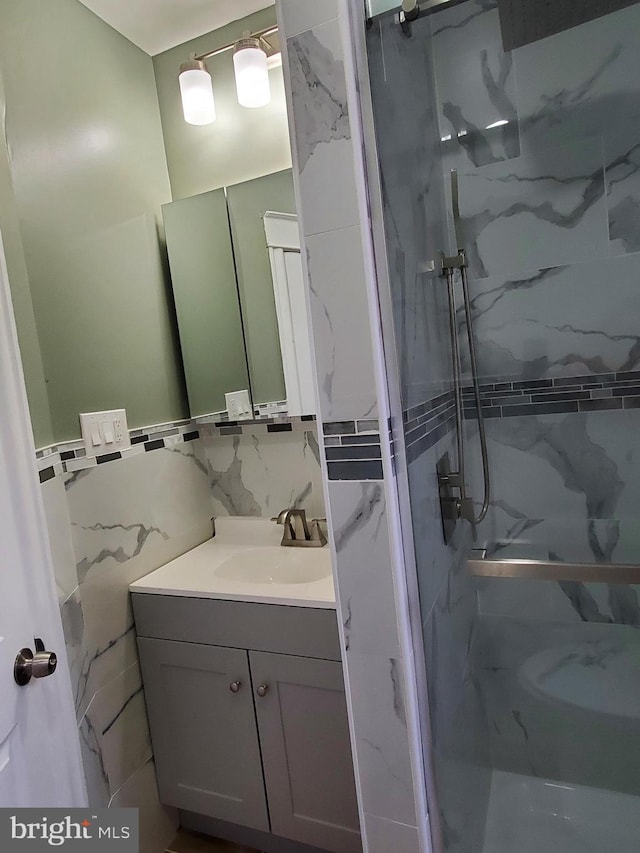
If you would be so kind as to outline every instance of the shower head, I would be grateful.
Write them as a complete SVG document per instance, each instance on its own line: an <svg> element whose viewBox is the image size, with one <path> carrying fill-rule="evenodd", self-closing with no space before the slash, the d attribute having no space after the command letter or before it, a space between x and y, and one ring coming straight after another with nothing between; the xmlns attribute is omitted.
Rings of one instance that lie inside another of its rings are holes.
<svg viewBox="0 0 640 853"><path fill-rule="evenodd" d="M635 4L639 0L498 0L499 15L501 25L503 45L505 51L525 45Z"/></svg>

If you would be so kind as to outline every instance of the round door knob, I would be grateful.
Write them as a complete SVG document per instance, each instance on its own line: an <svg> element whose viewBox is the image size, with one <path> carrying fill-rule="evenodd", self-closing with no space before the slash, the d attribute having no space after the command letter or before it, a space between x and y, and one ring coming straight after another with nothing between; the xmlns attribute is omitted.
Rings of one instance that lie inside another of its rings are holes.
<svg viewBox="0 0 640 853"><path fill-rule="evenodd" d="M239 692L241 685L241 681L237 680L238 681L233 681L229 686L229 690L233 693L235 694Z"/></svg>
<svg viewBox="0 0 640 853"><path fill-rule="evenodd" d="M257 694L260 698L264 698L266 695L268 691L268 686L267 684L263 684L257 688Z"/></svg>
<svg viewBox="0 0 640 853"><path fill-rule="evenodd" d="M14 678L17 684L24 687L33 678L42 678L47 677L53 674L57 667L57 657L55 653L41 650L38 644L36 654L35 654L28 648L21 649L16 658L14 666Z"/></svg>

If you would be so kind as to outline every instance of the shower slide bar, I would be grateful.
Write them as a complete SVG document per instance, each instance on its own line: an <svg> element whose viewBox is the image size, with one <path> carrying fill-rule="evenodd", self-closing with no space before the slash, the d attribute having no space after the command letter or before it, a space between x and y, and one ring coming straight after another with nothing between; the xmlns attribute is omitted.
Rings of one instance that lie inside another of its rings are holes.
<svg viewBox="0 0 640 853"><path fill-rule="evenodd" d="M450 331L452 352L457 456L457 471L438 473L439 488L448 487L458 490L459 497L453 499L456 517L466 519L472 527L474 541L476 537L476 526L484 520L488 512L491 498L491 489L487 442L481 399L475 340L472 317L472 311L467 272L467 261L463 241L459 203L458 178L456 169L450 171L452 209L457 249L457 255L450 257L443 256L441 262L442 275L446 278L448 298ZM454 282L455 270L459 271L462 286L464 317L467 336L472 385L476 407L483 476L483 497L481 506L477 514L473 500L467 491L465 479L465 446L462 389L462 376ZM446 511L443 504L442 509L444 519ZM445 531L445 543L448 536ZM452 499L446 498L450 504Z"/></svg>
<svg viewBox="0 0 640 853"><path fill-rule="evenodd" d="M496 559L486 556L486 549L472 549L467 559L467 568L470 574L477 577L510 578L571 582L621 584L640 584L640 565L612 563L575 563L526 559Z"/></svg>

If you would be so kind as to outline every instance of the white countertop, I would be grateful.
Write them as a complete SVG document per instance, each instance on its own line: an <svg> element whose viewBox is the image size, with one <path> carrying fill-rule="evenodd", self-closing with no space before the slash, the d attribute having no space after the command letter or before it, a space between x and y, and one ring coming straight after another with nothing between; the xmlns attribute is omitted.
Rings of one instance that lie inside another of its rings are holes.
<svg viewBox="0 0 640 853"><path fill-rule="evenodd" d="M210 598L331 609L336 608L329 547L315 548L294 548L281 546L283 527L265 519L231 517L216 519L216 536L130 585L131 592L203 598Z"/></svg>

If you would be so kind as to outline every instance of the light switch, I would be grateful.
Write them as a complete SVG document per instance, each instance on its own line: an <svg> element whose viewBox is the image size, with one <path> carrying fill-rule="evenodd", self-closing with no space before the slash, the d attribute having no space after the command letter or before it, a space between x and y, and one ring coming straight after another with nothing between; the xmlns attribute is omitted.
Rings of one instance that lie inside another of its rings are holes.
<svg viewBox="0 0 640 853"><path fill-rule="evenodd" d="M131 443L127 425L126 410L121 409L115 410L80 414L80 419L83 439L87 456L98 456L104 453L110 453L129 447Z"/></svg>

